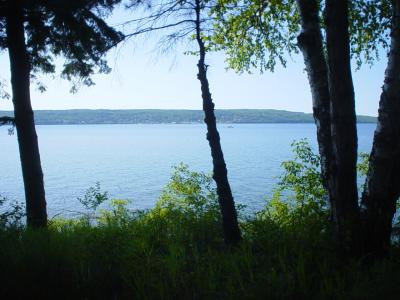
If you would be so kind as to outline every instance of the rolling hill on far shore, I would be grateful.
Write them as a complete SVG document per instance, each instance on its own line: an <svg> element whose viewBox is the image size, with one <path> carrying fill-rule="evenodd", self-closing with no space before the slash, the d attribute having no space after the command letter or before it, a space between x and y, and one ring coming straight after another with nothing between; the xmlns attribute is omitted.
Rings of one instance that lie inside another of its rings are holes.
<svg viewBox="0 0 400 300"><path fill-rule="evenodd" d="M39 110L35 111L35 122L39 125L98 124L168 124L202 123L204 118L202 110L184 110L144 109L114 110L110 110L100 109L96 110L84 109L75 109L73 110ZM265 109L223 109L215 111L218 123L310 123L314 122L312 114L300 112L292 112L283 110ZM357 116L358 123L375 123L377 117L365 116ZM12 116L14 112L8 111L0 111L0 116Z"/></svg>

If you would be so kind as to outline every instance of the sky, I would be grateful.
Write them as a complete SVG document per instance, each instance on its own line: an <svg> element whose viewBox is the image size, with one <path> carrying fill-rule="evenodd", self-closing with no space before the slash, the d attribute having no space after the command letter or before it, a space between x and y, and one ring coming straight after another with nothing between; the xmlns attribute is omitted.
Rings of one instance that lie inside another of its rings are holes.
<svg viewBox="0 0 400 300"><path fill-rule="evenodd" d="M41 94L32 84L31 93L32 107L37 110L52 109L76 109L80 108L93 109L202 109L200 84L197 78L197 57L183 54L191 45L179 46L165 54L160 54L157 48L156 38L142 37L124 44L116 49L111 50L107 56L112 72L106 75L94 75L95 86L83 87L75 94L70 94L71 83L61 79L58 75L44 77L41 79L47 87L47 91ZM207 62L210 66L208 72L211 91L217 109L279 109L291 111L312 112L311 94L301 54L290 57L286 68L278 66L274 73L266 72L260 75L256 70L251 74L237 74L233 71L227 70L223 53L208 54ZM387 62L386 55L382 52L381 59L371 67L365 65L358 71L353 71L353 76L356 98L356 109L358 114L376 116L385 67ZM10 78L8 58L7 52L1 52L0 57L0 78L8 82ZM0 99L0 110L12 110L12 101ZM119 24L125 16L118 12L111 21ZM61 66L61 60L57 63Z"/></svg>

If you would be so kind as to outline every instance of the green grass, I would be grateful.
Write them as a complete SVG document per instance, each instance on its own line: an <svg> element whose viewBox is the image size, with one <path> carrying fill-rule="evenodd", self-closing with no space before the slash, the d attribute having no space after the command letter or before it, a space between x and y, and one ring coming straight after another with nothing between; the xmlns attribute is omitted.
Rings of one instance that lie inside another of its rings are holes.
<svg viewBox="0 0 400 300"><path fill-rule="evenodd" d="M293 144L296 159L283 163L284 172L276 191L263 210L249 217L244 215L244 209L239 207L240 223L243 239L239 247L231 248L224 245L216 192L210 175L190 171L185 165L178 166L153 209L146 211L131 211L126 200L110 200L107 193L101 191L99 183L88 189L87 193L79 200L88 211L82 217L75 219L58 218L51 220L47 230L31 230L24 227L19 221L21 217L21 207L17 205L11 206L11 212L0 214L0 299L361 299L398 299L400 292L400 245L396 236L388 258L372 263L365 259L343 262L337 252L329 228L328 213L318 171L319 158L312 153L308 144L303 140ZM111 208L105 211L99 207L105 202L110 202ZM0 205L6 200L0 197ZM395 229L400 230L397 222Z"/></svg>
<svg viewBox="0 0 400 300"><path fill-rule="evenodd" d="M399 249L394 247L390 258L367 267L359 262L344 264L336 257L334 247L326 233L306 226L295 230L267 218L260 218L241 222L244 236L243 242L236 248L227 248L222 241L220 223L208 215L198 218L176 211L154 211L133 216L123 222L112 218L92 225L84 220L77 221L57 220L52 222L48 230L29 230L22 228L0 230L1 299L210 299L396 299L400 292L400 260Z"/></svg>

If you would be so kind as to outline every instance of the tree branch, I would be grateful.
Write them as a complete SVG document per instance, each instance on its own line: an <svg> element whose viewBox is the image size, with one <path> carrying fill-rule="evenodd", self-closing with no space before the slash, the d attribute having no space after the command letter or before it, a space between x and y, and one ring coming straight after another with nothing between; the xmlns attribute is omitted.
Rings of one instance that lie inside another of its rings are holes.
<svg viewBox="0 0 400 300"><path fill-rule="evenodd" d="M183 20L178 22L156 27L148 27L137 31L130 34L125 35L125 38L127 38L141 34L153 31L165 29L172 27L175 27L182 24L187 23L196 23L192 20Z"/></svg>
<svg viewBox="0 0 400 300"><path fill-rule="evenodd" d="M0 117L0 126L6 125L10 125L15 126L15 119L13 117L3 116L4 117Z"/></svg>

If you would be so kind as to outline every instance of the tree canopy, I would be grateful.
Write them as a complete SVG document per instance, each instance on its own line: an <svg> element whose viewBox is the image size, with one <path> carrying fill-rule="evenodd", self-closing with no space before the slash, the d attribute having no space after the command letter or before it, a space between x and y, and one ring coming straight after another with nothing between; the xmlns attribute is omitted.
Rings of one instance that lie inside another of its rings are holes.
<svg viewBox="0 0 400 300"><path fill-rule="evenodd" d="M73 82L72 91L76 91L80 84L93 85L91 77L94 73L106 73L110 71L104 58L106 51L123 39L123 35L112 28L103 20L121 0L82 0L74 1L62 0L58 1L44 0L2 0L0 4L0 50L7 49L10 63L12 94L14 109L14 119L2 118L2 123L14 123L16 128L24 183L28 227L47 227L47 214L44 183L38 142L30 96L30 81L39 73L55 73L55 60L58 56L64 58L61 76ZM39 83L39 89L44 91L45 87Z"/></svg>
<svg viewBox="0 0 400 300"><path fill-rule="evenodd" d="M301 29L300 22L295 0L276 0L272 1L256 0L219 0L212 10L215 17L214 31L211 38L215 50L224 50L227 56L226 60L229 67L238 72L250 72L255 69L262 71L273 71L277 63L285 66L289 56L298 52L297 37ZM389 49L389 34L391 19L391 0L355 0L350 2L349 13L351 55L359 67L363 63L371 64L379 55L380 48ZM326 1L318 1L320 18L323 21L323 8ZM325 29L325 24L321 21L321 27Z"/></svg>
<svg viewBox="0 0 400 300"><path fill-rule="evenodd" d="M23 11L26 35L26 45L30 60L32 74L55 72L55 59L62 56L64 60L61 72L63 78L73 81L72 91L76 91L80 84L93 85L91 76L96 73L108 73L110 70L104 57L107 51L123 39L123 34L108 26L104 20L112 11L115 5L121 2L121 0L79 0L75 1L63 0L56 1L44 0L34 0L8 1L0 1L0 50L7 49L7 39L5 27L5 18L7 10L10 5L18 5Z"/></svg>

